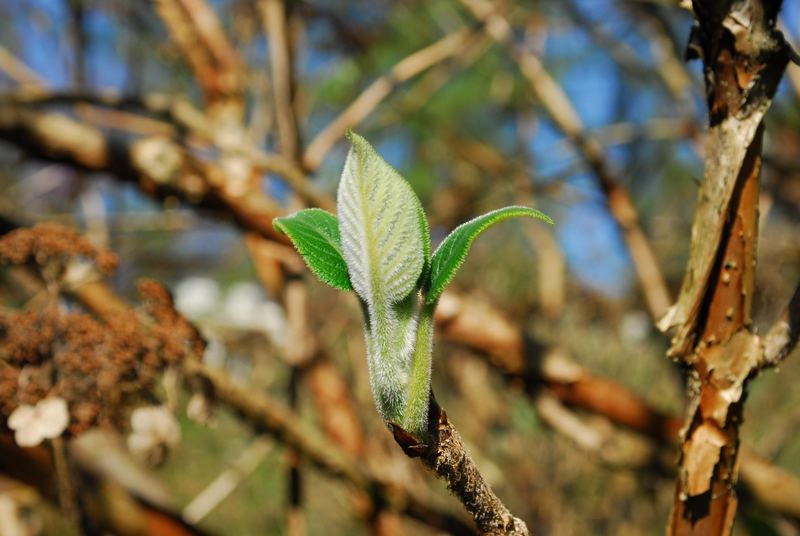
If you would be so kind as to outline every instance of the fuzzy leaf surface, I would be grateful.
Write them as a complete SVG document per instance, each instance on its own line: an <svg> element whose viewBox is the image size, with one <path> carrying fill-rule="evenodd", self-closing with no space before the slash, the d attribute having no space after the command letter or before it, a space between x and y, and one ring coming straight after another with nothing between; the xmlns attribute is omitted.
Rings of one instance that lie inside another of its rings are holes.
<svg viewBox="0 0 800 536"><path fill-rule="evenodd" d="M408 183L376 152L364 138L350 132L348 137L352 145L347 157L338 190L337 204L343 252L352 286L362 302L367 322L365 333L371 385L378 409L384 420L398 422L405 404L411 357L416 340L418 311L416 306L418 285L422 275L427 269L430 248L427 225L420 202Z"/></svg>
<svg viewBox="0 0 800 536"><path fill-rule="evenodd" d="M429 239L424 218L419 217L422 211L420 202L408 183L377 153L365 139L351 132L348 136L353 145L346 160L338 191L337 202L343 251L354 290L364 301L377 307L398 303L413 291L426 262L425 253Z"/></svg>
<svg viewBox="0 0 800 536"><path fill-rule="evenodd" d="M453 278L462 264L472 243L480 233L495 224L513 217L532 217L552 224L553 222L549 217L537 210L521 206L509 206L488 213L473 219L459 226L448 235L433 254L431 261L429 284L426 301L430 305L437 300L446 286Z"/></svg>
<svg viewBox="0 0 800 536"><path fill-rule="evenodd" d="M275 228L288 236L310 269L320 280L337 289L344 290L352 290L345 259L343 255L337 218L333 215L321 209L311 208L299 211L287 217L276 218L273 222Z"/></svg>

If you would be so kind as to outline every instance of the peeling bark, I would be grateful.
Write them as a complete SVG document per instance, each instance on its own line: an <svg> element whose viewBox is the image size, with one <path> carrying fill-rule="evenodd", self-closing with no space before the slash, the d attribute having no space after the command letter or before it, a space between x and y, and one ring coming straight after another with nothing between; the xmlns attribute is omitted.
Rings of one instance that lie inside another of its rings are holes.
<svg viewBox="0 0 800 536"><path fill-rule="evenodd" d="M788 47L774 25L782 2L778 0L693 1L697 21L689 49L703 59L710 124L705 174L692 231L690 258L679 299L660 323L661 329L677 328L668 355L689 367L690 408L682 435L681 457L669 534L730 534L735 516L737 502L735 492L738 468L739 434L748 382L758 373L764 345L751 330L751 308L755 273L759 183L763 134L763 118L788 60Z"/></svg>

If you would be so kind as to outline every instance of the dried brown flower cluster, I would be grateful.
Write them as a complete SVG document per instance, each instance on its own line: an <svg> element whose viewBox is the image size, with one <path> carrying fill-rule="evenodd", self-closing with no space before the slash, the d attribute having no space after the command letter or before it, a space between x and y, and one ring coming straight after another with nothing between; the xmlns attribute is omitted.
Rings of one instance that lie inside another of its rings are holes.
<svg viewBox="0 0 800 536"><path fill-rule="evenodd" d="M34 262L41 267L56 267L63 270L69 260L77 258L84 258L92 261L97 268L107 274L113 272L116 268L118 260L114 253L96 248L86 239L74 230L61 225L50 223L41 223L29 228L18 229L0 237L0 263L4 263L21 265Z"/></svg>
<svg viewBox="0 0 800 536"><path fill-rule="evenodd" d="M159 374L167 367L202 354L204 342L194 327L176 312L169 292L154 280L139 283L141 306L98 318L73 308L67 309L63 303L51 302L42 309L0 312L0 421L5 422L14 409L23 404L33 405L47 397L59 397L67 402L70 418L68 433L77 434L95 425L123 428L132 405L153 400L152 390ZM102 269L113 269L113 256L98 251L75 232L56 225L40 225L33 228L16 231L0 239L0 262L28 263L33 257L41 267L56 259L60 264L77 255L103 264Z"/></svg>

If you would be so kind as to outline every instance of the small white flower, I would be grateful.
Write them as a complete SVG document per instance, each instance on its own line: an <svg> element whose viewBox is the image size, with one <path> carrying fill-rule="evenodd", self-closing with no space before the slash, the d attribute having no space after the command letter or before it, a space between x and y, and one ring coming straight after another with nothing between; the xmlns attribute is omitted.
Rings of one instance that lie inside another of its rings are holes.
<svg viewBox="0 0 800 536"><path fill-rule="evenodd" d="M146 406L135 409L131 415L131 432L127 439L128 448L136 456L152 465L158 465L163 462L168 451L177 445L180 440L180 430L178 422L170 411L164 406Z"/></svg>
<svg viewBox="0 0 800 536"><path fill-rule="evenodd" d="M58 437L62 434L69 424L69 415L66 402L61 398L54 397L41 400L35 406L21 405L15 409L9 417L8 422L9 428L15 431L15 442L22 447L32 447L38 445L45 439L50 439Z"/></svg>

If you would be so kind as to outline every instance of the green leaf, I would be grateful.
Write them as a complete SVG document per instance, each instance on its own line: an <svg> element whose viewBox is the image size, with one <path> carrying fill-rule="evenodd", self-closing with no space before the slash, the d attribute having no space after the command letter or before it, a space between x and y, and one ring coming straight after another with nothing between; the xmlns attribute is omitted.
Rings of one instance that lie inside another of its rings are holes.
<svg viewBox="0 0 800 536"><path fill-rule="evenodd" d="M473 241L483 231L493 225L509 218L522 216L536 218L551 224L553 223L552 219L537 210L520 206L510 206L487 213L461 225L451 232L440 245L434 253L431 260L430 282L426 300L428 304L434 303L439 297L448 283L452 280L465 258Z"/></svg>
<svg viewBox="0 0 800 536"><path fill-rule="evenodd" d="M340 238L338 221L335 216L321 209L313 208L299 211L289 216L274 219L273 224L276 229L288 236L312 272L321 280L334 288L342 290L353 290L348 274L347 266L343 255Z"/></svg>
<svg viewBox="0 0 800 536"><path fill-rule="evenodd" d="M347 157L338 190L337 200L343 253L353 288L362 300L367 318L366 335L371 384L379 411L385 420L397 421L402 414L411 356L415 345L417 320L416 295L423 272L427 270L430 247L426 220L419 200L407 182L387 163L383 160L364 138L348 131L352 147Z"/></svg>
<svg viewBox="0 0 800 536"><path fill-rule="evenodd" d="M420 202L407 182L387 163L378 154L364 138L351 132L347 134L352 144L339 185L337 200L344 257L346 261L354 290L365 302L398 303L414 289L425 263L425 247L429 240Z"/></svg>

